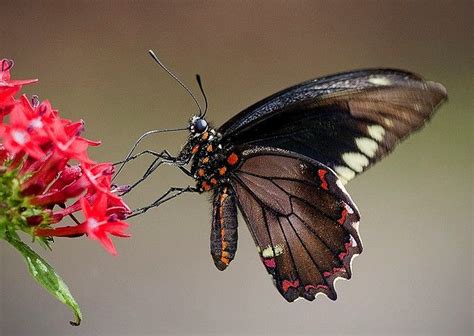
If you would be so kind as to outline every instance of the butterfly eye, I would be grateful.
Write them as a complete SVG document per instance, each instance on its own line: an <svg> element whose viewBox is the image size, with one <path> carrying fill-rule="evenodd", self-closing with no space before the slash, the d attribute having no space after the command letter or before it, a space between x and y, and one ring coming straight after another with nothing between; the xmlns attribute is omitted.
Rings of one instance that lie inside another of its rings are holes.
<svg viewBox="0 0 474 336"><path fill-rule="evenodd" d="M205 131L206 130L208 125L206 120L201 118L198 118L194 123L194 129L197 133L201 133Z"/></svg>

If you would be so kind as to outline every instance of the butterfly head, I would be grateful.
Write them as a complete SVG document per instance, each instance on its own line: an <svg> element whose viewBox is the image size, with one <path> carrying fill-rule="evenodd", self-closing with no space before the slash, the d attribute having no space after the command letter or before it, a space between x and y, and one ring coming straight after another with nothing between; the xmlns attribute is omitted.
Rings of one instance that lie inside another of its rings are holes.
<svg viewBox="0 0 474 336"><path fill-rule="evenodd" d="M193 116L190 122L190 132L194 135L198 135L203 133L207 131L209 126L206 120L203 118L199 116Z"/></svg>

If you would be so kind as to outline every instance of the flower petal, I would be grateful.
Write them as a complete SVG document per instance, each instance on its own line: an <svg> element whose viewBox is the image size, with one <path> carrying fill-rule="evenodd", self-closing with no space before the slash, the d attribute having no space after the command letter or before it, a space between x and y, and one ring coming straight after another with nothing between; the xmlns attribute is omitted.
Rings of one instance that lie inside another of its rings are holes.
<svg viewBox="0 0 474 336"><path fill-rule="evenodd" d="M113 255L117 255L117 252L113 243L111 239L105 233L101 232L101 233L97 235L97 238L105 249L111 254Z"/></svg>

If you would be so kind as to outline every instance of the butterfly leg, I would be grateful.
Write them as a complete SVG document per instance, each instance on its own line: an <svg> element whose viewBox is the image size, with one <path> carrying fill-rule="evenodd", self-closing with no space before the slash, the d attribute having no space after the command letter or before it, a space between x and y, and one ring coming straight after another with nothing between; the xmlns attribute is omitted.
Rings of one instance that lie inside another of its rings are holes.
<svg viewBox="0 0 474 336"><path fill-rule="evenodd" d="M125 160L120 161L113 164L115 166L120 165L120 167L114 177L114 178L117 177L123 168L124 168L125 164L138 158L146 154L154 156L156 159L160 159L165 160L170 164L177 163L183 160L181 160L177 157L172 156L167 150L164 150L160 152L156 152L151 150L145 150L132 156L127 157Z"/></svg>
<svg viewBox="0 0 474 336"><path fill-rule="evenodd" d="M125 160L115 164L122 164L121 168L118 171L114 178L117 176L124 164L128 162L146 154L154 156L155 158L146 170L142 177L134 183L124 192L120 195L124 195L128 193L137 186L148 178L157 168L163 164L175 165L188 176L192 176L191 172L183 166L187 163L186 160L183 160L178 157L172 156L166 149L159 153L149 150L145 150L133 156L132 156Z"/></svg>
<svg viewBox="0 0 474 336"><path fill-rule="evenodd" d="M113 178L116 178L127 163L136 159L146 154L151 155L157 160L161 159L164 163L172 165L183 166L189 162L189 158L183 155L173 156L168 150L164 150L160 152L156 152L151 150L146 150L128 157L124 160L117 162L113 164L114 166L121 165Z"/></svg>
<svg viewBox="0 0 474 336"><path fill-rule="evenodd" d="M198 192L198 190L194 187L188 186L186 187L172 187L165 193L149 205L141 208L135 209L132 213L128 218L136 216L144 213L150 209L156 207L157 207L166 202L184 193L189 192Z"/></svg>

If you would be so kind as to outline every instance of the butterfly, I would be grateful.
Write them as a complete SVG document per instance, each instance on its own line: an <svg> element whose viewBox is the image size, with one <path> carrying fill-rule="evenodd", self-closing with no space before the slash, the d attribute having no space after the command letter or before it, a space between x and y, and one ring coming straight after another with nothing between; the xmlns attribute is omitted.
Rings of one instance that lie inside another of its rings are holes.
<svg viewBox="0 0 474 336"><path fill-rule="evenodd" d="M344 186L355 177L366 170L392 151L398 143L423 126L432 116L437 107L447 99L447 92L441 84L425 80L413 73L391 69L366 69L341 73L307 81L283 90L243 110L218 128L213 128L201 113L190 120L188 141L177 156L173 157L166 151L156 155L175 164L196 180L196 187L172 188L151 206L155 206L183 192L212 193L212 219L210 239L210 251L216 267L221 271L226 269L234 258L237 250L239 209L250 231L263 264L281 295L289 302L302 298L313 301L319 292L334 300L338 297L333 284L337 278L351 279L351 260L363 250L358 231L360 213Z"/></svg>

